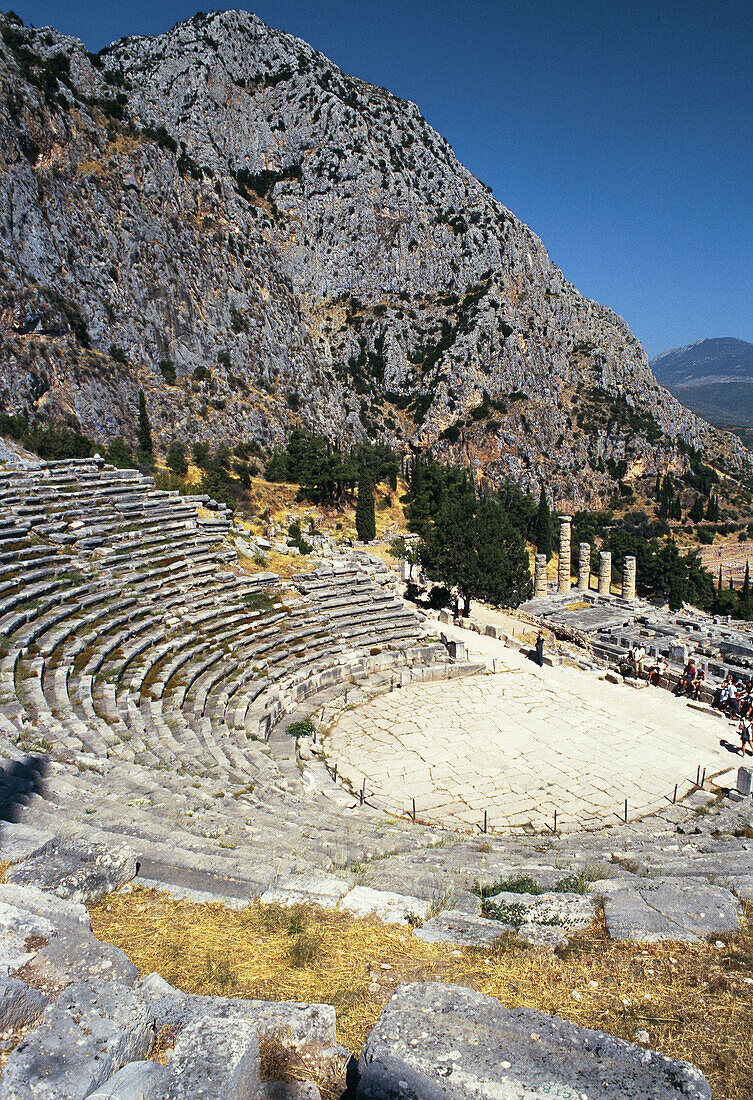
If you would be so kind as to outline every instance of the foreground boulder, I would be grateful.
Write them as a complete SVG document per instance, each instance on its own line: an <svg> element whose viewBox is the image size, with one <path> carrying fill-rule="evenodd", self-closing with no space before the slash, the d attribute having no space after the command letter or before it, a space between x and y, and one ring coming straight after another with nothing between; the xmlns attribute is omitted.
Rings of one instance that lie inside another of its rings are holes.
<svg viewBox="0 0 753 1100"><path fill-rule="evenodd" d="M461 987L436 983L399 985L364 1045L359 1064L358 1100L543 1100L556 1096L574 1100L622 1100L626 1098L663 1100L710 1100L711 1090L701 1072L688 1063L676 1061L596 1031L582 1029L563 1020L532 1009L504 1007L498 1000Z"/></svg>

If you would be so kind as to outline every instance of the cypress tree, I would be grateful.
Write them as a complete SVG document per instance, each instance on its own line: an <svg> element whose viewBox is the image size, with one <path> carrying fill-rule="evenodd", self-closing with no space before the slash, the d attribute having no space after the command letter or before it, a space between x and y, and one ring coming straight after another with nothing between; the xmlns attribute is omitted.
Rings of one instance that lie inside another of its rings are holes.
<svg viewBox="0 0 753 1100"><path fill-rule="evenodd" d="M744 615L747 619L750 615L750 572L749 563L746 559L746 567L741 595L741 601Z"/></svg>
<svg viewBox="0 0 753 1100"><path fill-rule="evenodd" d="M718 591L721 592L723 587L722 578L722 569L721 564L719 568L718 583Z"/></svg>
<svg viewBox="0 0 753 1100"><path fill-rule="evenodd" d="M536 522L535 538L537 553L546 554L547 561L551 560L552 550L551 516L547 498L542 484Z"/></svg>
<svg viewBox="0 0 753 1100"><path fill-rule="evenodd" d="M372 473L370 468L365 464L358 481L355 521L358 539L363 542L371 542L376 536L375 508Z"/></svg>
<svg viewBox="0 0 753 1100"><path fill-rule="evenodd" d="M139 393L138 434L138 447L139 457L143 462L151 463L153 456L153 446L151 434L151 427L146 405L146 401L144 393L140 388Z"/></svg>

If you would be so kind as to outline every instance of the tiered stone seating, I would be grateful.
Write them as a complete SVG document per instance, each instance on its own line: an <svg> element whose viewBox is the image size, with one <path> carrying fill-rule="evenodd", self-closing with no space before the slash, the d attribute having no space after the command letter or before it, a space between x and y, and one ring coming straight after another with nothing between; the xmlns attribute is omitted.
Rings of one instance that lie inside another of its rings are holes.
<svg viewBox="0 0 753 1100"><path fill-rule="evenodd" d="M461 673L469 666L451 666L444 646L424 640L417 617L355 566L322 567L297 579L305 598L286 605L274 591L274 574L246 575L232 568L238 558L224 538L231 521L221 506L207 519L199 518L195 500L156 490L150 478L91 459L0 472L0 758L11 760L36 751L50 758L50 774L23 811L26 820L60 831L62 823L88 835L119 833L137 838L140 855L156 876L168 879L176 865L195 874L221 866L227 879L264 884L279 871L337 864L375 850L401 851L417 842L407 823L388 824L366 805L353 823L342 818L352 800L325 776L318 790L303 781L285 725L356 681L385 683L390 677Z"/></svg>

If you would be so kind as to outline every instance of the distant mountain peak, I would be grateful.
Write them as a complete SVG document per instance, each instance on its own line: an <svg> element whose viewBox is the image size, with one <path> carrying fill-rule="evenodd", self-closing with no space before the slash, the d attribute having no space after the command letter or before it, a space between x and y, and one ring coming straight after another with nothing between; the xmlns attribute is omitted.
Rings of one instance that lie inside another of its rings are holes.
<svg viewBox="0 0 753 1100"><path fill-rule="evenodd" d="M654 358L650 364L659 382L666 387L687 406L712 423L724 427L753 427L753 343L732 337L703 338L683 347L672 349Z"/></svg>

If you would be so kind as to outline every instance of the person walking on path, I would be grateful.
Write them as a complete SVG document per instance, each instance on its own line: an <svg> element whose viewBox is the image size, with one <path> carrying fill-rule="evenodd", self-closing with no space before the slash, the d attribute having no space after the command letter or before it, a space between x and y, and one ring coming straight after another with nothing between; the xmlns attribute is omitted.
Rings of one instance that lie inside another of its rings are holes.
<svg viewBox="0 0 753 1100"><path fill-rule="evenodd" d="M745 716L741 718L738 729L741 740L741 755L744 757L751 744L751 722L749 717ZM751 755L753 755L753 748L751 748Z"/></svg>
<svg viewBox="0 0 753 1100"><path fill-rule="evenodd" d="M543 667L544 659L544 639L543 634L539 631L536 642L535 650L536 652L536 659L539 667Z"/></svg>

